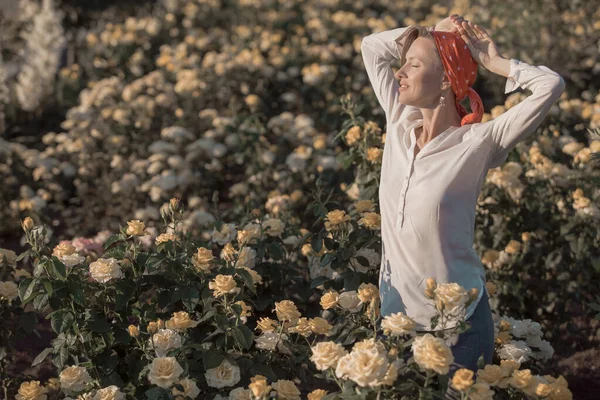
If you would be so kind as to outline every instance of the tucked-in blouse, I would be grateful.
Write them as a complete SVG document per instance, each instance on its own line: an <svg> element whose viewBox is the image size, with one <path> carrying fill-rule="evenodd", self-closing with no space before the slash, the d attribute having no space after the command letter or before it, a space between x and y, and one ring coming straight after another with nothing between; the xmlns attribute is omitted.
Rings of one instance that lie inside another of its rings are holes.
<svg viewBox="0 0 600 400"><path fill-rule="evenodd" d="M533 93L523 101L491 121L449 128L432 139L414 156L416 140L415 128L423 125L423 117L419 108L398 102L399 84L390 65L392 59L400 59L402 44L394 41L408 28L404 27L367 35L362 41L361 50L368 77L386 117L387 131L383 154L379 194L381 218L382 252L379 280L382 317L400 311L415 320L418 330L431 331L430 320L436 313L432 300L425 298L426 279L431 276L439 283L457 282L468 291L473 287L479 290L478 298L466 308L465 320L471 316L483 294L486 280L484 267L473 246L477 199L489 169L500 166L517 143L532 133L544 119L551 107L564 91L565 83L561 76L545 66L535 66L510 58L510 70L505 87L506 94L520 87L529 90ZM447 324L444 328L456 327L456 322Z"/></svg>

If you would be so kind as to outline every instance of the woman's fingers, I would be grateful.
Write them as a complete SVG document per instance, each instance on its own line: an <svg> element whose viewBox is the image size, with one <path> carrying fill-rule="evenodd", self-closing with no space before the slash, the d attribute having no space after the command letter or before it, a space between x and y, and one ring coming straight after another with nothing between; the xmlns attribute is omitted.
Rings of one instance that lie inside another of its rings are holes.
<svg viewBox="0 0 600 400"><path fill-rule="evenodd" d="M463 26L466 32L471 40L474 41L478 40L477 36L476 35L473 31L472 29L471 22L466 22L468 21L464 22L463 21Z"/></svg>
<svg viewBox="0 0 600 400"><path fill-rule="evenodd" d="M484 39L488 38L489 36L488 32L482 27L476 24L475 23L475 28L482 37Z"/></svg>

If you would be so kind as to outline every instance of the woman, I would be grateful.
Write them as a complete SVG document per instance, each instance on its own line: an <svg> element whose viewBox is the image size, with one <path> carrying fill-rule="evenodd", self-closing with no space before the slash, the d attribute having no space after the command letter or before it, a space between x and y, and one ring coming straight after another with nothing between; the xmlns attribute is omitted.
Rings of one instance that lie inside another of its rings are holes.
<svg viewBox="0 0 600 400"><path fill-rule="evenodd" d="M382 222L382 259L379 279L382 317L400 311L415 320L419 331L431 331L430 320L436 312L424 296L426 278L432 277L439 283L456 282L466 289L478 288L478 298L466 308L465 319L472 324L472 328L458 336L458 342L451 347L454 357L449 376L462 367L476 371L478 357L483 354L485 364L491 364L494 347L494 327L485 287L485 272L479 257L473 248L476 202L488 170L502 164L516 144L532 133L541 123L554 103L564 91L565 83L557 73L544 66L533 66L515 59L507 59L500 55L494 42L484 29L454 14L449 28L443 20L432 30L417 26L399 28L369 35L362 40L361 50L367 74L386 116L387 132L383 156L379 193ZM507 78L505 94L521 87L533 91L529 97L493 120L481 124L483 106L478 95L471 87L475 80L478 65ZM469 97L473 112L469 114L458 101ZM401 59L401 67L395 74L390 65L393 59ZM443 328L456 327L455 322Z"/></svg>

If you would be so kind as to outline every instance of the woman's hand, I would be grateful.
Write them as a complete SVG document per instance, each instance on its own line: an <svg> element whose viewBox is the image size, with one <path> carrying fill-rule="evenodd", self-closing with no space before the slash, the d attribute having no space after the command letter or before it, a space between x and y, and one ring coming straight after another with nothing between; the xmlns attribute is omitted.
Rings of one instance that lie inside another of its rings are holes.
<svg viewBox="0 0 600 400"><path fill-rule="evenodd" d="M473 58L482 66L491 71L493 70L493 66L497 59L502 58L495 43L493 41L485 29L469 21L462 21L455 24L461 37L467 45Z"/></svg>
<svg viewBox="0 0 600 400"><path fill-rule="evenodd" d="M455 23L465 21L462 16L460 16L457 14L452 14L452 15L442 20L435 25L435 31L446 31L455 33L459 32Z"/></svg>

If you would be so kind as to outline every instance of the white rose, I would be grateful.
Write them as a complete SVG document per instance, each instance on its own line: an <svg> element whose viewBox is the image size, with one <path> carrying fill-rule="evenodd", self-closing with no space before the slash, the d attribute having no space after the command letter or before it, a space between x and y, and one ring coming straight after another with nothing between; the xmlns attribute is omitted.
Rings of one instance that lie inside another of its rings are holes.
<svg viewBox="0 0 600 400"><path fill-rule="evenodd" d="M277 218L271 218L263 221L263 228L266 234L273 237L280 236L283 232L285 228L285 223Z"/></svg>
<svg viewBox="0 0 600 400"><path fill-rule="evenodd" d="M194 399L201 393L195 381L189 378L185 378L176 383L183 385L184 392L182 392L173 386L172 393L173 395L177 395L184 396Z"/></svg>
<svg viewBox="0 0 600 400"><path fill-rule="evenodd" d="M380 385L382 381L385 377L389 366L387 359L378 351L374 348L363 348L353 351L339 360L336 370L336 375L340 378L349 378L360 386L365 387L369 386L372 387Z"/></svg>
<svg viewBox="0 0 600 400"><path fill-rule="evenodd" d="M102 283L106 283L112 279L122 278L124 276L118 263L116 259L111 257L107 259L105 258L100 258L90 264L89 267L91 277L98 282Z"/></svg>
<svg viewBox="0 0 600 400"><path fill-rule="evenodd" d="M356 253L350 260L350 264L359 272L366 273L370 270L380 265L381 258L380 254L374 250L369 248L364 247L359 250ZM363 266L358 260L358 256L364 257L368 262L368 266Z"/></svg>
<svg viewBox="0 0 600 400"><path fill-rule="evenodd" d="M360 311L362 303L358 296L357 291L347 291L349 292L344 292L340 294L338 299L338 303L341 307L354 313Z"/></svg>
<svg viewBox="0 0 600 400"><path fill-rule="evenodd" d="M150 383L166 389L172 386L172 384L179 380L180 375L183 373L183 369L174 357L160 357L153 359L148 376L148 378Z"/></svg>
<svg viewBox="0 0 600 400"><path fill-rule="evenodd" d="M64 265L68 267L72 267L85 261L85 257L79 255L79 254L75 253L73 254L60 256L59 259Z"/></svg>
<svg viewBox="0 0 600 400"><path fill-rule="evenodd" d="M236 268L241 268L245 267L250 268L254 268L256 259L256 251L249 247L245 246L238 252L238 259L236 264Z"/></svg>
<svg viewBox="0 0 600 400"><path fill-rule="evenodd" d="M428 332L426 335L416 337L412 345L412 349L415 362L423 369L430 369L440 374L448 374L450 365L454 360L452 352L448 346L442 338L436 337Z"/></svg>
<svg viewBox="0 0 600 400"><path fill-rule="evenodd" d="M0 282L0 297L4 297L10 303L15 299L18 297L18 286L14 283L16 282L8 281L2 282Z"/></svg>
<svg viewBox="0 0 600 400"><path fill-rule="evenodd" d="M219 397L221 398L216 397L212 400L251 400L251 395L252 393L250 389L244 389L243 387L239 387L230 391L228 398Z"/></svg>
<svg viewBox="0 0 600 400"><path fill-rule="evenodd" d="M237 366L232 364L225 358L222 363L218 367L206 370L205 376L208 386L218 388L222 388L228 386L233 386L240 381L240 368Z"/></svg>
<svg viewBox="0 0 600 400"><path fill-rule="evenodd" d="M236 225L232 223L227 224L223 224L220 232L213 227L212 237L212 241L217 243L221 245L224 245L231 241L236 237L237 233L235 226Z"/></svg>
<svg viewBox="0 0 600 400"><path fill-rule="evenodd" d="M70 392L76 392L81 391L85 389L87 384L93 382L86 368L78 366L71 366L64 369L61 372L59 376L60 380L61 389Z"/></svg>
<svg viewBox="0 0 600 400"><path fill-rule="evenodd" d="M126 400L125 394L121 392L117 386L112 385L102 389L99 389L93 397L92 400Z"/></svg>
<svg viewBox="0 0 600 400"><path fill-rule="evenodd" d="M498 352L499 357L504 360L509 360L514 361L519 363L523 363L529 360L532 355L532 351L530 347L525 342L520 340L516 341L512 339L510 342L502 346Z"/></svg>
<svg viewBox="0 0 600 400"><path fill-rule="evenodd" d="M320 342L311 348L313 354L309 359L314 362L317 368L322 371L326 370L329 368L336 368L339 359L348 353L340 344L331 341L327 342Z"/></svg>
<svg viewBox="0 0 600 400"><path fill-rule="evenodd" d="M392 336L398 336L404 334L415 334L416 323L413 319L407 316L401 312L397 312L390 315L385 316L382 322L381 326L386 334Z"/></svg>
<svg viewBox="0 0 600 400"><path fill-rule="evenodd" d="M148 344L151 348L153 346L156 353L157 357L166 357L168 352L173 349L177 349L181 348L182 344L181 336L175 331L170 329L161 329L156 333L152 337L148 339Z"/></svg>

